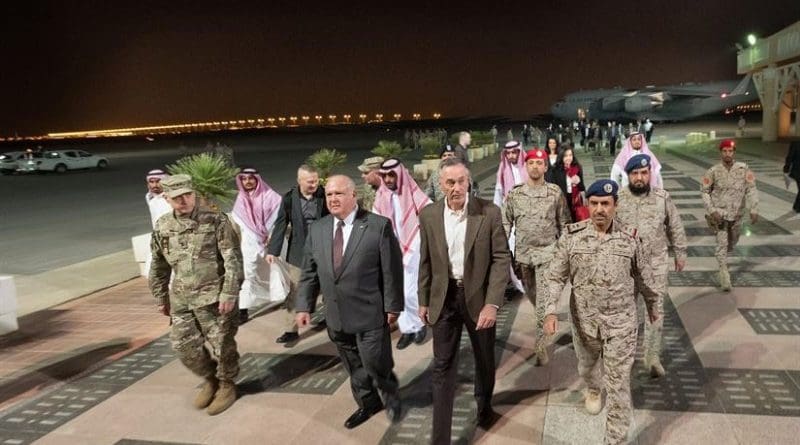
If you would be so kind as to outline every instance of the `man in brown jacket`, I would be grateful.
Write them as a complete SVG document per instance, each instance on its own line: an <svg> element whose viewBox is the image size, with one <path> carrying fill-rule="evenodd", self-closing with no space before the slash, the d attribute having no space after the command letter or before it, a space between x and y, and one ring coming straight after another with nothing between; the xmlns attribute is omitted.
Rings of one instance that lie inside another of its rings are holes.
<svg viewBox="0 0 800 445"><path fill-rule="evenodd" d="M469 196L470 172L460 159L454 158L443 161L440 167L440 183L446 198L426 207L420 212L421 247L418 288L421 320L432 326L434 355L433 376L433 421L432 444L450 444L453 404L457 375L457 354L463 326L467 329L475 359L475 393L478 409L478 424L487 429L495 418L491 405L495 376L494 346L496 333L495 326L497 311L504 300L505 286L509 279L510 255L499 208L488 201Z"/></svg>

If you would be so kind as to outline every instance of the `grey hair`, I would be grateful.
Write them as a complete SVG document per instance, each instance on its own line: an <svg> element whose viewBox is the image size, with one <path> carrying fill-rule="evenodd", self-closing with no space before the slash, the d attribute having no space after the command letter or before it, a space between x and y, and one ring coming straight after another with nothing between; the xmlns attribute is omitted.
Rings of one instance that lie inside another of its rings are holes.
<svg viewBox="0 0 800 445"><path fill-rule="evenodd" d="M445 168L459 165L463 166L469 174L469 170L465 162L461 158L457 157L452 157L443 160L440 162L439 171L441 171Z"/></svg>
<svg viewBox="0 0 800 445"><path fill-rule="evenodd" d="M332 180L343 181L346 189L349 191L355 192L356 185L352 178L349 177L349 176L337 174L338 175L333 175L326 179L329 184Z"/></svg>

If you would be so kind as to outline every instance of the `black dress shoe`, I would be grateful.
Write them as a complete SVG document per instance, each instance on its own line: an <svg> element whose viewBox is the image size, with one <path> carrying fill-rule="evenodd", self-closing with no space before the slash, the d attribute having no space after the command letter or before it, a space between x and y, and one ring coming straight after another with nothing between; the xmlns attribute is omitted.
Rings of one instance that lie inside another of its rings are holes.
<svg viewBox="0 0 800 445"><path fill-rule="evenodd" d="M397 349L400 350L404 349L410 345L414 339L415 338L415 334L402 334L399 339L397 345Z"/></svg>
<svg viewBox="0 0 800 445"><path fill-rule="evenodd" d="M359 409L356 411L345 421L344 426L348 429L352 429L358 426L366 421L376 413L382 409L379 405L378 407Z"/></svg>
<svg viewBox="0 0 800 445"><path fill-rule="evenodd" d="M239 314L239 324L242 325L246 323L249 319L248 309L240 309Z"/></svg>
<svg viewBox="0 0 800 445"><path fill-rule="evenodd" d="M477 421L477 425L483 429L486 430L490 429L499 419L500 415L491 408L488 408L481 411L478 415Z"/></svg>
<svg viewBox="0 0 800 445"><path fill-rule="evenodd" d="M386 396L385 408L387 417L392 423L398 422L401 418L402 410L402 406L401 401L398 394Z"/></svg>
<svg viewBox="0 0 800 445"><path fill-rule="evenodd" d="M298 340L299 338L299 334L295 332L284 332L281 336L276 339L277 344L278 343L286 343Z"/></svg>
<svg viewBox="0 0 800 445"><path fill-rule="evenodd" d="M427 335L427 327L423 326L421 330L415 333L413 339L414 343L418 345L422 344L425 340Z"/></svg>

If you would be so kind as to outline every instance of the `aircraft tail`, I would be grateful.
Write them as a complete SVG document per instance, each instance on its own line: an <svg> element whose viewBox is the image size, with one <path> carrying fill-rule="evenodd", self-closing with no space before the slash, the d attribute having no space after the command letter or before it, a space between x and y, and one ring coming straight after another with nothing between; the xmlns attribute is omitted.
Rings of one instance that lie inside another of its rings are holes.
<svg viewBox="0 0 800 445"><path fill-rule="evenodd" d="M752 74L748 73L740 82L735 88L735 89L728 94L728 96L732 96L741 95L745 94L748 91L750 82L751 82Z"/></svg>

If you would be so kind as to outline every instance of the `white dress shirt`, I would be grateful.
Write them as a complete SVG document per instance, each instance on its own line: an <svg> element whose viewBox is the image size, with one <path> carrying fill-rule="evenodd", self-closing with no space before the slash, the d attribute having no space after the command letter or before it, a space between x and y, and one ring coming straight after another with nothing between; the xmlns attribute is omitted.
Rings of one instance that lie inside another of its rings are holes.
<svg viewBox="0 0 800 445"><path fill-rule="evenodd" d="M454 279L463 279L465 250L465 237L467 221L467 214L468 196L464 206L460 211L456 211L449 208L446 197L445 199L444 214L444 226L452 277Z"/></svg>
<svg viewBox="0 0 800 445"><path fill-rule="evenodd" d="M349 240L350 235L352 231L355 217L358 210L358 206L356 206L354 210L344 219L344 227L342 228L343 234L343 244L342 253L346 252L347 244ZM333 217L333 226L332 230L334 239L336 233L338 222L339 224L340 219Z"/></svg>

